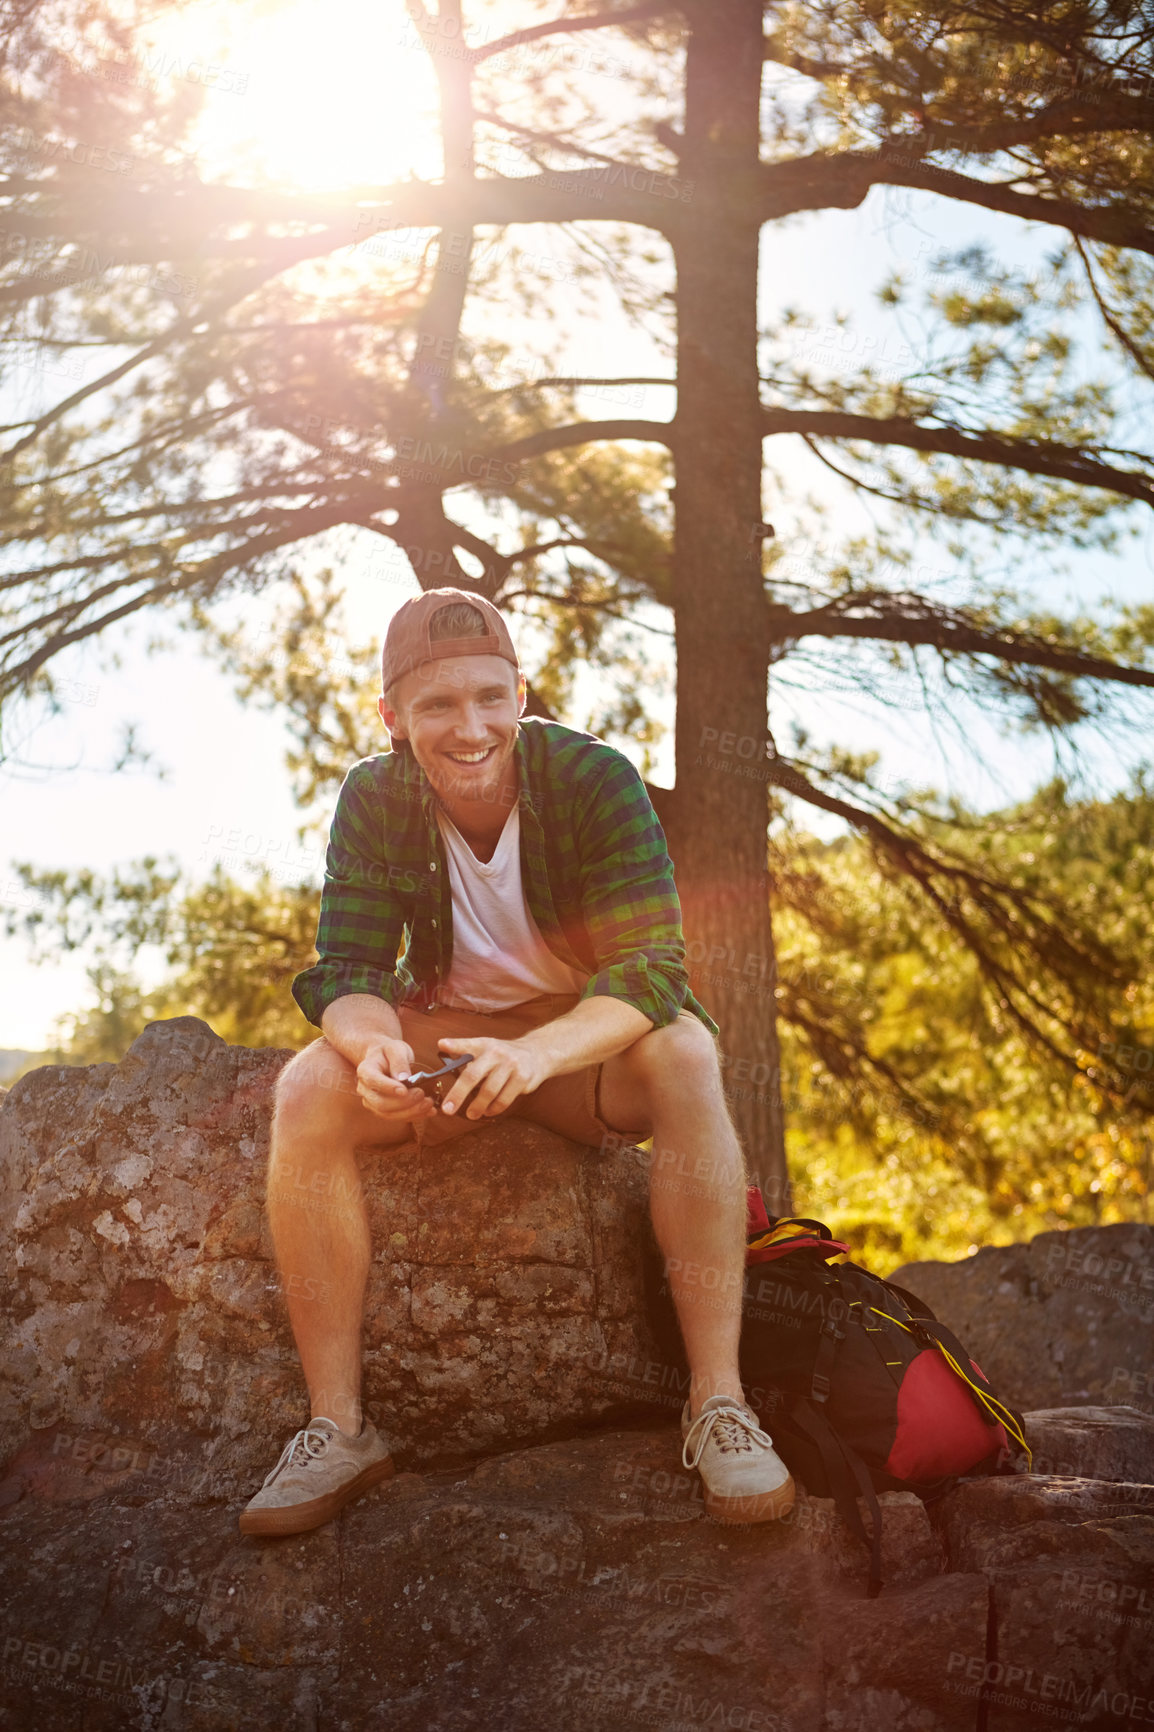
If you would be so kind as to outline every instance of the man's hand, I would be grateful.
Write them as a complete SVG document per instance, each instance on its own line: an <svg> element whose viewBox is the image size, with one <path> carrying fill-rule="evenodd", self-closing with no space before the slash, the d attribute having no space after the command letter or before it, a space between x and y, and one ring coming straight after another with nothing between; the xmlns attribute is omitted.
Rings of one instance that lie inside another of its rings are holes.
<svg viewBox="0 0 1154 1732"><path fill-rule="evenodd" d="M373 1043L357 1068L357 1091L365 1107L387 1122L394 1123L423 1120L436 1115L436 1107L420 1088L400 1080L416 1069L413 1051L407 1043L399 1039L383 1038Z"/></svg>
<svg viewBox="0 0 1154 1732"><path fill-rule="evenodd" d="M543 1055L534 1052L519 1041L471 1036L465 1038L440 1038L437 1045L445 1058L452 1058L463 1052L472 1053L472 1061L456 1074L452 1086L444 1095L441 1110L450 1115L456 1113L473 1091L477 1091L465 1112L467 1119L496 1116L508 1109L518 1097L538 1088L553 1072Z"/></svg>

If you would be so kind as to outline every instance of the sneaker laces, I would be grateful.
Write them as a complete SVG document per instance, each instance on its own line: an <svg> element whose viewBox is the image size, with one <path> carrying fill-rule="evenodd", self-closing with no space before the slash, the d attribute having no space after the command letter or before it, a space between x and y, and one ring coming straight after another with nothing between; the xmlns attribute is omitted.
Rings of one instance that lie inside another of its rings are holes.
<svg viewBox="0 0 1154 1732"><path fill-rule="evenodd" d="M294 1465L307 1466L309 1462L322 1456L328 1447L332 1434L327 1431L315 1429L310 1421L310 1425L298 1431L285 1446L278 1461L263 1483L267 1487L284 1471Z"/></svg>
<svg viewBox="0 0 1154 1732"><path fill-rule="evenodd" d="M753 1452L755 1442L772 1448L772 1439L757 1423L751 1414L734 1401L732 1404L701 1412L690 1425L684 1441L682 1461L685 1468L696 1468L711 1437L716 1435L718 1448L723 1453Z"/></svg>

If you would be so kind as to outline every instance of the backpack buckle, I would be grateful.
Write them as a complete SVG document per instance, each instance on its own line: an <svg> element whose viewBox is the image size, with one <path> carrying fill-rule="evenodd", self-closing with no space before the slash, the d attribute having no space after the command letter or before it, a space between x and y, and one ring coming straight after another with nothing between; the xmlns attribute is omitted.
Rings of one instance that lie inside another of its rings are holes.
<svg viewBox="0 0 1154 1732"><path fill-rule="evenodd" d="M827 1316L822 1325L814 1366L811 1376L811 1399L816 1403L821 1404L826 1402L831 1392L830 1372L833 1368L838 1342L845 1338L845 1332L831 1316Z"/></svg>

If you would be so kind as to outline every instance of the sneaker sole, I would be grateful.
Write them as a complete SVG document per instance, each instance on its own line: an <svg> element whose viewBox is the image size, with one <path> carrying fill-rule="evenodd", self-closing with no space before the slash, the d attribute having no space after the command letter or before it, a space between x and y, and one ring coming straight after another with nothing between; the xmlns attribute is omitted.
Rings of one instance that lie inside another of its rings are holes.
<svg viewBox="0 0 1154 1732"><path fill-rule="evenodd" d="M794 1506L796 1495L795 1483L790 1475L782 1485L770 1492L740 1497L726 1497L715 1494L704 1488L704 1507L708 1516L722 1524L743 1524L763 1522L779 1519L788 1513Z"/></svg>
<svg viewBox="0 0 1154 1732"><path fill-rule="evenodd" d="M284 1536L307 1532L324 1525L336 1516L345 1505L359 1497L373 1486L395 1474L395 1464L390 1456L372 1464L337 1490L300 1504L243 1510L238 1519L239 1528L242 1534L262 1536Z"/></svg>

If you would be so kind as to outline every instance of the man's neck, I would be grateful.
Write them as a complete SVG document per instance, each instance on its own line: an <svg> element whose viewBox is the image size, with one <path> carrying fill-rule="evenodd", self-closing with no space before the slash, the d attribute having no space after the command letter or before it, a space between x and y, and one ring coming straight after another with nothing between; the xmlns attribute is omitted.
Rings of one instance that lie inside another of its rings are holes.
<svg viewBox="0 0 1154 1732"><path fill-rule="evenodd" d="M438 802L479 860L486 863L492 858L511 812L517 803L518 785L516 763L514 759L510 764L511 779L507 777L498 791L496 799L467 801L437 796Z"/></svg>
<svg viewBox="0 0 1154 1732"><path fill-rule="evenodd" d="M441 802L442 808L477 859L483 863L488 863L495 853L509 815L509 807L500 809L500 816L493 820L489 815L494 809L488 807L484 823L449 808L446 803Z"/></svg>

